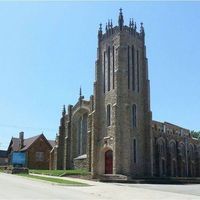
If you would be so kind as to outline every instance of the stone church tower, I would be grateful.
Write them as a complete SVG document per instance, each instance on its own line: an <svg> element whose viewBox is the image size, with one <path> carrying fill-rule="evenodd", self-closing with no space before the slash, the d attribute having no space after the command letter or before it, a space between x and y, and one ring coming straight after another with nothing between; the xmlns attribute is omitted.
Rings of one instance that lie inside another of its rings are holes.
<svg viewBox="0 0 200 200"><path fill-rule="evenodd" d="M79 101L74 105L69 105L67 111L63 108L62 116L60 122L59 131L56 138L56 145L51 152L50 161L50 169L85 169L90 170L94 178L103 175L103 178L110 178L108 174L115 174L114 178L119 178L118 174L125 175L132 178L137 177L147 177L151 176L160 177L175 177L200 176L200 143L198 139L193 138L189 130L167 122L152 121L152 114L150 108L150 86L148 76L148 64L146 56L145 34L142 22L138 32L135 22L131 19L128 26L124 24L122 10L120 9L119 17L117 26L113 26L112 21L107 22L104 34L101 23L98 33L98 44L94 87L94 91L89 100L85 100L80 89Z"/></svg>
<svg viewBox="0 0 200 200"><path fill-rule="evenodd" d="M145 38L144 28L142 22L139 33L137 30L136 23L131 19L128 27L124 23L122 9L120 9L118 22L118 26L113 26L112 21L107 21L105 33L103 33L101 23L98 33L98 44L96 66L96 74L94 86L94 111L90 113L91 123L91 170L93 175L110 174L119 174L135 176L152 176L152 143L151 126L152 116L150 108L150 91L148 76L148 67L146 55Z"/></svg>

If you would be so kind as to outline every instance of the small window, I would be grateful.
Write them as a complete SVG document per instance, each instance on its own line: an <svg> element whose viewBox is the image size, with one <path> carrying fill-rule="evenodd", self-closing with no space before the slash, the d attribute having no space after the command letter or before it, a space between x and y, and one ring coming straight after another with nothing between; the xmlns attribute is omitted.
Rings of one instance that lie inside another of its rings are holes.
<svg viewBox="0 0 200 200"><path fill-rule="evenodd" d="M109 103L107 106L107 126L110 126L111 124L111 107Z"/></svg>
<svg viewBox="0 0 200 200"><path fill-rule="evenodd" d="M36 152L36 161L44 161L44 152Z"/></svg>

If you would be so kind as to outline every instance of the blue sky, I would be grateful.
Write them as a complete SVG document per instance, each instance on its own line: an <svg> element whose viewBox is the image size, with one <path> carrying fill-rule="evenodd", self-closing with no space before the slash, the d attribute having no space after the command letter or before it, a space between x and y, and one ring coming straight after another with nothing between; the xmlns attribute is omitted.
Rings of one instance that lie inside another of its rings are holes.
<svg viewBox="0 0 200 200"><path fill-rule="evenodd" d="M104 27L108 19L112 19L115 25L117 21L119 8L123 7L124 19L128 25L129 18L133 18L137 23L144 22L146 37L147 55L149 63L149 76L151 83L151 107L153 114L153 119L161 121L168 121L192 130L200 130L200 100L200 21L200 2L73 2L0 2L0 96L0 149L6 149L12 136L17 137L20 131L25 131L25 137L33 136L43 132L47 138L54 139L58 129L63 104L76 104L81 84L85 98L89 98L93 91L94 71L97 43L97 34L99 23L102 22Z"/></svg>

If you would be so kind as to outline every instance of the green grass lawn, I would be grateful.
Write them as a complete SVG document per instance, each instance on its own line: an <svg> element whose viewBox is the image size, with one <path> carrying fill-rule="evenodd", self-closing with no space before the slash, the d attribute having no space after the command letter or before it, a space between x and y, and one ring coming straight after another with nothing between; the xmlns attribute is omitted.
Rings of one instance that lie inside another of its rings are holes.
<svg viewBox="0 0 200 200"><path fill-rule="evenodd" d="M53 183L55 183L68 186L88 186L87 184L75 181L67 180L56 178L47 177L32 175L23 174L19 174L17 175L29 178L42 180L47 181Z"/></svg>
<svg viewBox="0 0 200 200"><path fill-rule="evenodd" d="M0 167L0 173L4 171L5 169L5 167Z"/></svg>
<svg viewBox="0 0 200 200"><path fill-rule="evenodd" d="M29 170L29 173L40 174L54 176L61 176L74 175L78 175L85 176L90 174L87 170L83 170L79 169L80 170Z"/></svg>

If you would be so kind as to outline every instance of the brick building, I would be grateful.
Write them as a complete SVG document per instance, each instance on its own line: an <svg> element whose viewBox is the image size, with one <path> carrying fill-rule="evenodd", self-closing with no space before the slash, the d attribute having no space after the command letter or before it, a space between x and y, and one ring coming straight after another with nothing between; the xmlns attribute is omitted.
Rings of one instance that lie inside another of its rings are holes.
<svg viewBox="0 0 200 200"><path fill-rule="evenodd" d="M73 106L69 104L67 112L64 107L60 123L59 132L56 137L56 145L51 153L51 168L60 169L87 168L95 176L106 174L121 174L134 177L155 176L200 176L200 142L190 136L190 131L181 127L165 122L164 123L153 121L150 106L150 86L148 76L148 61L146 57L145 34L142 22L138 32L135 22L131 19L128 27L124 22L122 10L120 10L117 26L113 26L112 21L107 22L105 33L103 33L101 23L98 33L98 42L94 89L94 93L89 100L85 100L80 92L80 96L78 102Z"/></svg>
<svg viewBox="0 0 200 200"><path fill-rule="evenodd" d="M50 140L49 142L43 134L41 134L30 138L24 139L24 133L20 131L19 138L14 138L13 136L8 147L7 154L8 152L9 163L11 163L12 153L15 152L24 152L26 155L26 167L28 167L30 169L49 169L49 162L50 152L55 144L55 142Z"/></svg>

